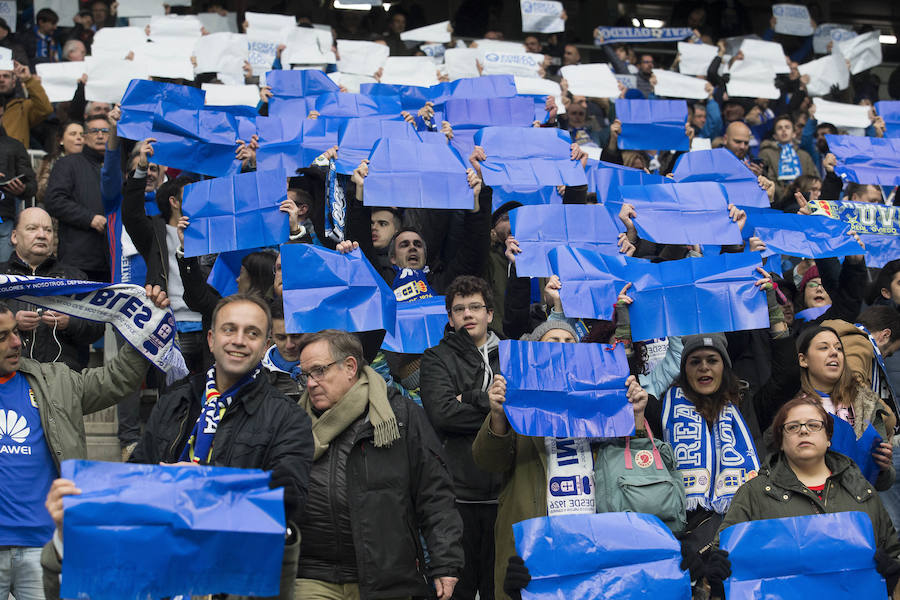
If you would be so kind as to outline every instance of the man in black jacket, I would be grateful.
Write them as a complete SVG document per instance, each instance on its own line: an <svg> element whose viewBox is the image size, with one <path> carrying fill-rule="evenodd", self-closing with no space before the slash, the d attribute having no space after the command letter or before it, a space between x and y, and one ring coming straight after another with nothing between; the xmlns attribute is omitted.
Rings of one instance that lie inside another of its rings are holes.
<svg viewBox="0 0 900 600"><path fill-rule="evenodd" d="M441 448L421 409L392 388L364 361L360 339L344 331L326 330L303 337L300 351L301 379L307 388L299 401L313 420L315 451L310 477L309 497L300 526L302 546L295 597L300 598L326 598L330 600L383 599L436 596L440 600L450 600L463 563L462 524L455 508L450 475L443 460ZM420 533L428 547L429 563L425 562ZM435 589L429 590L429 578Z"/></svg>
<svg viewBox="0 0 900 600"><path fill-rule="evenodd" d="M162 396L154 408L141 439L130 458L130 463L184 463L272 470L271 487L284 487L285 513L289 528L283 564L281 598L290 598L298 560L299 542L294 525L306 504L307 484L313 447L309 418L297 405L272 386L262 371L261 360L268 346L272 323L268 306L255 295L236 294L222 299L214 311L208 342L216 362L207 373L196 375Z"/></svg>
<svg viewBox="0 0 900 600"><path fill-rule="evenodd" d="M62 362L78 372L87 366L89 345L102 337L105 325L69 316L55 311L38 311L36 306L11 297L6 302L14 312L23 347L22 354L42 362ZM0 272L7 274L72 279L85 279L85 274L78 269L61 264L51 254L53 227L50 215L42 208L32 207L24 210L18 216L11 238L15 250L8 261L0 266Z"/></svg>
<svg viewBox="0 0 900 600"><path fill-rule="evenodd" d="M0 249L0 262L8 259L13 248L9 242L9 235L12 230L18 202L33 197L37 188L36 176L31 165L30 158L23 144L7 134L5 129L0 124L0 180L10 182L0 187L3 193L0 197Z"/></svg>
<svg viewBox="0 0 900 600"><path fill-rule="evenodd" d="M81 269L91 281L110 282L109 251L106 234L106 220L100 187L100 171L102 166L109 127L106 117L93 117L85 122L85 144L82 152L60 158L55 164L50 174L45 202L48 213L59 221L59 235L58 256L65 264Z"/></svg>
<svg viewBox="0 0 900 600"><path fill-rule="evenodd" d="M472 454L472 444L490 409L488 390L499 373L498 335L489 328L493 315L493 299L490 286L482 278L462 276L454 280L447 289L445 298L450 330L438 345L425 351L420 370L420 391L423 406L446 450L457 497L456 504L464 523L463 546L466 562L455 596L455 600L473 600L478 592L482 600L491 600L494 596L493 570L494 560L494 531L501 480L499 476L482 470L475 465Z"/></svg>

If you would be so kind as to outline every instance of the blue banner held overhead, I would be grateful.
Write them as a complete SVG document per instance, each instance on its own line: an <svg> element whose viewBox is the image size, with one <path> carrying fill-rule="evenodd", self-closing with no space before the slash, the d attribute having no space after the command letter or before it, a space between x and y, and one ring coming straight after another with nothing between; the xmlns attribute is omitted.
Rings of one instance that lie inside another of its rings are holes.
<svg viewBox="0 0 900 600"><path fill-rule="evenodd" d="M247 119L233 114L225 110L209 108L186 108L162 102L153 117L153 127L151 135L157 140L154 144L154 160L161 164L189 172L218 177L236 174L241 170L241 163L235 157L238 140L248 141L255 131L255 125L251 126Z"/></svg>
<svg viewBox="0 0 900 600"><path fill-rule="evenodd" d="M588 184L585 172L580 162L571 160L571 140L568 132L553 128L486 127L477 132L473 138L474 144L483 147L487 158L481 166L484 183L491 186L533 187L552 185L578 186Z"/></svg>
<svg viewBox="0 0 900 600"><path fill-rule="evenodd" d="M479 77L465 78L450 82L443 82L431 87L431 99L437 107L451 98L463 99L480 98L511 97L517 94L514 76L501 74L499 75L486 75Z"/></svg>
<svg viewBox="0 0 900 600"><path fill-rule="evenodd" d="M595 45L618 43L672 42L680 41L693 35L692 31L689 27L669 28L625 27L598 27L595 31Z"/></svg>
<svg viewBox="0 0 900 600"><path fill-rule="evenodd" d="M681 155L676 163L673 175L676 181L681 182L714 181L725 185L730 201L737 206L747 207L768 208L770 204L766 192L760 188L757 177L735 155L725 148L693 151Z"/></svg>
<svg viewBox="0 0 900 600"><path fill-rule="evenodd" d="M71 460L63 461L60 476L73 481L82 493L64 498L64 557L60 596L70 598L89 597L93 600L113 600L172 597L177 595L196 596L223 593L265 597L278 595L285 533L283 489L269 489L270 474L259 470L201 466L147 465Z"/></svg>
<svg viewBox="0 0 900 600"><path fill-rule="evenodd" d="M431 144L405 139L381 138L370 153L368 171L363 190L365 205L423 208L462 209L473 210L475 201L473 191L468 184L465 164L453 148L445 145Z"/></svg>
<svg viewBox="0 0 900 600"><path fill-rule="evenodd" d="M510 204L513 206L524 205L522 206L553 204L562 204L562 198L559 194L556 186L544 186L531 188L523 187L513 187L499 186L492 188L492 212L496 211L505 204Z"/></svg>
<svg viewBox="0 0 900 600"><path fill-rule="evenodd" d="M862 436L857 439L853 426L838 417L834 417L834 430L831 440L830 450L843 454L852 459L869 482L874 485L880 472L880 468L874 460L872 453L875 447L883 440L870 422Z"/></svg>
<svg viewBox="0 0 900 600"><path fill-rule="evenodd" d="M382 343L382 349L397 353L416 354L421 354L428 348L438 345L443 337L445 328L448 321L445 298L441 296L397 303L397 319L394 334L387 333Z"/></svg>
<svg viewBox="0 0 900 600"><path fill-rule="evenodd" d="M250 254L262 250L259 248L254 248L222 253L218 254L207 279L207 284L216 289L223 298L238 292L237 278L240 274L243 259Z"/></svg>
<svg viewBox="0 0 900 600"><path fill-rule="evenodd" d="M690 574L680 568L681 558L680 543L658 517L642 513L625 512L621 513L579 514L535 518L513 524L516 553L523 558L532 580L522 591L522 600L543 600L613 598L617 600L642 600L653 598L672 600L689 600L691 596Z"/></svg>
<svg viewBox="0 0 900 600"><path fill-rule="evenodd" d="M413 126L401 119L398 114L396 121L377 117L366 117L347 119L338 126L338 154L335 164L338 173L351 174L358 167L362 160L367 159L379 139L383 138L402 139L422 143L422 137L418 134ZM446 147L446 137L443 143Z"/></svg>
<svg viewBox="0 0 900 600"><path fill-rule="evenodd" d="M508 382L504 410L512 428L520 435L562 437L620 437L634 434L634 408L627 399L625 381L630 374L623 346L609 346L601 344L574 344L502 340L499 347L501 372Z"/></svg>
<svg viewBox="0 0 900 600"><path fill-rule="evenodd" d="M719 547L729 553L732 576L725 581L725 597L730 598L763 598L775 600L792 600L798 598L880 598L887 596L885 581L876 571L874 558L876 546L872 522L866 513L857 511L741 522L726 529L720 535Z"/></svg>
<svg viewBox="0 0 900 600"><path fill-rule="evenodd" d="M432 101L436 92L433 87L428 87L375 83L364 83L360 85L360 93L369 96L399 96L402 109L413 112L424 107L427 102Z"/></svg>
<svg viewBox="0 0 900 600"><path fill-rule="evenodd" d="M315 105L317 96L297 97L281 97L273 96L269 101L268 116L283 119L287 121L296 121L307 118L311 111L315 110Z"/></svg>
<svg viewBox="0 0 900 600"><path fill-rule="evenodd" d="M617 189L622 185L637 185L673 183L671 178L648 173L640 169L636 169L603 161L588 160L586 171L588 182L588 191L597 194L598 202L603 203L621 201Z"/></svg>
<svg viewBox="0 0 900 600"><path fill-rule="evenodd" d="M205 105L205 91L194 87L147 80L136 79L131 81L123 96L120 104L121 114L116 130L119 137L138 141L151 137L153 117L162 101L170 106L197 109Z"/></svg>
<svg viewBox="0 0 900 600"><path fill-rule="evenodd" d="M623 150L665 150L686 151L690 150L690 142L684 129L688 118L686 100L666 100L620 99L615 101L616 117L621 121L622 129L618 139L618 147Z"/></svg>
<svg viewBox="0 0 900 600"><path fill-rule="evenodd" d="M342 117L360 117L382 115L398 116L401 112L402 108L399 96L369 96L358 94L339 92L341 93L329 93L321 94L316 97L315 109L321 116Z"/></svg>
<svg viewBox="0 0 900 600"><path fill-rule="evenodd" d="M837 158L836 174L846 181L860 183L893 186L900 185L900 138L877 138L842 135L825 135L829 149Z"/></svg>
<svg viewBox="0 0 900 600"><path fill-rule="evenodd" d="M463 99L448 99L444 106L444 118L453 126L454 130L466 128L468 129L489 126L507 126L528 127L532 125L535 116L533 99L518 96L505 98Z"/></svg>
<svg viewBox="0 0 900 600"><path fill-rule="evenodd" d="M900 236L888 235L866 234L860 234L860 238L865 246L865 263L868 268L881 268L891 261L900 258Z"/></svg>
<svg viewBox="0 0 900 600"><path fill-rule="evenodd" d="M340 91L339 86L323 72L316 69L305 69L301 70L276 70L267 72L265 80L275 97L287 97L296 98L314 96L324 93L335 93Z"/></svg>
<svg viewBox="0 0 900 600"><path fill-rule="evenodd" d="M185 231L184 251L186 257L277 245L289 239L289 219L287 214L279 210L280 203L287 199L287 181L284 171L256 171L229 177L221 177L187 185L184 189L183 212L190 220L190 225Z"/></svg>
<svg viewBox="0 0 900 600"><path fill-rule="evenodd" d="M285 325L287 333L309 333L331 328L354 332L384 329L390 334L394 334L397 320L397 302L393 293L384 280L359 250L344 254L308 244L286 244L281 247Z"/></svg>
<svg viewBox="0 0 900 600"><path fill-rule="evenodd" d="M886 127L885 136L891 138L900 138L900 100L895 100L891 101L880 101L875 103L875 108L878 115L882 117L885 122Z"/></svg>
<svg viewBox="0 0 900 600"><path fill-rule="evenodd" d="M776 210L761 210L748 213L748 221L744 229L751 235L760 238L766 245L767 249L762 254L763 258L778 254L811 258L837 257L862 254L863 250L857 242L849 235L850 225L840 221L819 216L784 213Z"/></svg>
<svg viewBox="0 0 900 600"><path fill-rule="evenodd" d="M624 231L624 226L601 205L581 205L545 204L515 208L510 213L510 228L522 252L516 256L516 272L518 276L539 277L548 277L553 274L548 258L549 252L556 247L563 246L584 248L607 254L616 254L618 250L617 242L619 233Z"/></svg>

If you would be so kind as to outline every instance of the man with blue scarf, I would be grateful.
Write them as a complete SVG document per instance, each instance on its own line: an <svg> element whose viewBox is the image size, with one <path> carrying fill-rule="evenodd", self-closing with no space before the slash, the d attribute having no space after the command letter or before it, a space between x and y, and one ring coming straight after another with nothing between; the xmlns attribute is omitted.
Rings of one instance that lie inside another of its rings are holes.
<svg viewBox="0 0 900 600"><path fill-rule="evenodd" d="M260 469L272 472L270 487L284 487L285 514L288 525L282 568L281 597L291 598L299 553L299 541L295 524L306 503L308 475L313 453L313 441L309 417L297 404L270 384L261 363L268 347L272 329L272 320L268 305L254 294L237 294L221 299L212 313L212 326L206 338L216 363L206 372L198 374L176 386L159 399L130 461L140 463L182 463Z"/></svg>
<svg viewBox="0 0 900 600"><path fill-rule="evenodd" d="M264 355L262 365L269 377L270 383L277 389L293 400L299 400L303 388L300 384L301 369L299 364L300 344L301 334L287 334L285 327L283 305L281 301L275 301L270 306L272 317L272 337L274 342Z"/></svg>

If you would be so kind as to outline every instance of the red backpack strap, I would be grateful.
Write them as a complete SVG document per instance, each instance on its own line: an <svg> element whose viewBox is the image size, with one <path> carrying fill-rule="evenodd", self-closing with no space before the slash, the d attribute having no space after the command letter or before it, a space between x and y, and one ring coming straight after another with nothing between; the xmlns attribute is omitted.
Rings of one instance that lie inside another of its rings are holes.
<svg viewBox="0 0 900 600"><path fill-rule="evenodd" d="M625 449L624 454L625 468L628 470L632 470L633 468L632 456L630 448L630 435L626 439Z"/></svg>
<svg viewBox="0 0 900 600"><path fill-rule="evenodd" d="M645 421L644 425L648 436L651 442L654 460L657 470L661 470L666 469L662 459L657 446L655 443L652 432L649 426Z"/></svg>

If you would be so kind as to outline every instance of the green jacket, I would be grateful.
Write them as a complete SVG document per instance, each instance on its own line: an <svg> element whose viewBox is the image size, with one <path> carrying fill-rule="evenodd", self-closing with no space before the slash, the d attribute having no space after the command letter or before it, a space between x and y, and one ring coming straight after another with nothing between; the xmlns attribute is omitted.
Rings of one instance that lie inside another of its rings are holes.
<svg viewBox="0 0 900 600"><path fill-rule="evenodd" d="M510 428L505 436L497 436L489 429L490 413L486 418L473 443L472 452L476 465L485 471L505 474L504 484L498 499L498 511L495 523L495 557L494 580L496 600L511 600L502 589L509 557L516 554L512 525L523 520L547 515L546 483L546 457L543 437L519 436Z"/></svg>
<svg viewBox="0 0 900 600"><path fill-rule="evenodd" d="M760 145L758 156L765 164L765 170L764 175L775 183L775 190L774 203L779 202L786 197L791 182L778 179L780 157L781 153L780 146L774 140L764 140ZM800 161L801 174L812 175L818 175L818 171L810 155L804 150L800 149L797 143L792 143ZM787 198L789 202L794 198Z"/></svg>
<svg viewBox="0 0 900 600"><path fill-rule="evenodd" d="M824 500L820 501L817 496L799 481L787 462L783 451L771 456L767 465L761 468L757 477L743 484L736 493L716 536L715 544L718 545L718 536L728 527L746 521L852 511L868 513L873 525L876 547L884 550L893 557L900 557L900 543L889 516L873 486L867 481L853 461L845 456L828 450L825 458L826 464L832 473L826 482Z"/></svg>
<svg viewBox="0 0 900 600"><path fill-rule="evenodd" d="M65 363L43 363L24 357L20 358L19 370L26 378L34 394L46 440L58 470L61 462L68 459L85 459L87 455L86 434L83 419L84 415L93 413L114 405L123 397L139 388L149 364L140 354L126 343L114 359L101 367L85 369L80 372L73 371Z"/></svg>

